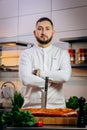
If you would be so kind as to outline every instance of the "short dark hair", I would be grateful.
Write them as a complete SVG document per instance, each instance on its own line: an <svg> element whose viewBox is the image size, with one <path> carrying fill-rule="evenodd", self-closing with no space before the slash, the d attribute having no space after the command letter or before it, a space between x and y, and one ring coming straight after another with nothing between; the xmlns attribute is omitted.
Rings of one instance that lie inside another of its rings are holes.
<svg viewBox="0 0 87 130"><path fill-rule="evenodd" d="M46 17L43 17L39 19L36 23L37 26L38 22L47 21L49 21L51 24L53 28L53 22L51 21L52 20Z"/></svg>

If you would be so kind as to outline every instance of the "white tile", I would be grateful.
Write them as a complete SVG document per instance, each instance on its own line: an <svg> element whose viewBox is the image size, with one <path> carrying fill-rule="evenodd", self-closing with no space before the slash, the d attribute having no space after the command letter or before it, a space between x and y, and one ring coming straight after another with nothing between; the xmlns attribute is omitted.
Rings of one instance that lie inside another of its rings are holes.
<svg viewBox="0 0 87 130"><path fill-rule="evenodd" d="M29 45L34 44L36 43L36 39L35 39L34 35L29 36L31 35L21 36L23 35L19 36L18 40L25 43L28 43Z"/></svg>
<svg viewBox="0 0 87 130"><path fill-rule="evenodd" d="M40 13L42 14L29 15L20 17L19 20L19 35L32 35L35 28L36 21L41 17L45 17L43 16L51 18L51 13Z"/></svg>
<svg viewBox="0 0 87 130"><path fill-rule="evenodd" d="M54 45L63 49L66 50L69 48L69 44L68 43L60 42L56 42Z"/></svg>
<svg viewBox="0 0 87 130"><path fill-rule="evenodd" d="M84 8L80 8L76 9L78 8L73 9L58 11L53 11L52 15L52 19L53 19L56 30L56 31L60 32L67 31L72 31L76 30L87 29L87 7L82 7Z"/></svg>
<svg viewBox="0 0 87 130"><path fill-rule="evenodd" d="M66 32L68 31L61 32L57 32L55 35L54 42L56 42L60 40L62 38L76 37L80 37L87 36L87 30L83 29L85 30L80 30L70 31Z"/></svg>
<svg viewBox="0 0 87 130"><path fill-rule="evenodd" d="M64 90L66 99L67 99L71 96L76 96L81 97L82 96L87 99L87 77L72 77L69 81L64 84Z"/></svg>
<svg viewBox="0 0 87 130"><path fill-rule="evenodd" d="M13 17L18 15L18 0L0 0L0 18Z"/></svg>
<svg viewBox="0 0 87 130"><path fill-rule="evenodd" d="M44 12L52 10L51 9L51 0L19 0L19 7L20 11L19 9L19 14L22 15L30 14Z"/></svg>
<svg viewBox="0 0 87 130"><path fill-rule="evenodd" d="M84 6L87 5L87 0L52 0L52 10L57 10L71 8L80 6Z"/></svg>
<svg viewBox="0 0 87 130"><path fill-rule="evenodd" d="M0 37L2 38L5 37L3 38L7 37L10 37L18 35L17 34L17 18L12 18L8 19L4 19L0 20Z"/></svg>
<svg viewBox="0 0 87 130"><path fill-rule="evenodd" d="M12 36L14 37L4 37L0 38L0 42L6 42L13 41L17 41L17 36Z"/></svg>

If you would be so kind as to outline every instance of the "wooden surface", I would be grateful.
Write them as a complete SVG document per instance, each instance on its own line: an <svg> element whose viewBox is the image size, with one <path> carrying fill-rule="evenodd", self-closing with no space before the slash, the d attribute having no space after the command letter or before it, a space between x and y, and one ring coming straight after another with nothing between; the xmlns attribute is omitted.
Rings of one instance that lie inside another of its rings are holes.
<svg viewBox="0 0 87 130"><path fill-rule="evenodd" d="M31 112L35 117L38 123L38 121L43 121L43 124L48 125L52 125L50 124L56 125L54 124L61 125L77 125L77 111L74 110L69 108L57 108L53 109L47 108L23 108L20 110L27 110Z"/></svg>
<svg viewBox="0 0 87 130"><path fill-rule="evenodd" d="M51 124L64 125L77 125L77 117L35 117L37 121L43 121L44 124Z"/></svg>

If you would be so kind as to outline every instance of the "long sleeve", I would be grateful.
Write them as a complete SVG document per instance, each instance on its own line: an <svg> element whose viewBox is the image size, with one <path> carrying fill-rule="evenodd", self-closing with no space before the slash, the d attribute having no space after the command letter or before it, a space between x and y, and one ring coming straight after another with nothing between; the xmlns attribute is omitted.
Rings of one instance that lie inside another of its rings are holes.
<svg viewBox="0 0 87 130"><path fill-rule="evenodd" d="M71 69L70 58L68 52L65 50L63 50L59 48L53 47L55 46L51 46L47 48L42 49L44 48L42 48L34 47L30 49L28 49L22 52L21 56L20 57L19 71L19 75L21 80L24 85L31 85L40 87L44 87L45 85L45 77L50 77L48 78L54 82L61 83L68 81L71 75ZM37 76L32 74L33 69L40 69L40 77ZM44 53L45 51L45 55L44 57Z"/></svg>
<svg viewBox="0 0 87 130"><path fill-rule="evenodd" d="M32 74L32 64L31 66L32 62L32 59L30 55L27 55L29 54L25 51L21 54L19 62L19 75L20 79L25 86L30 85L37 86L43 88L45 83L45 80L39 77Z"/></svg>
<svg viewBox="0 0 87 130"><path fill-rule="evenodd" d="M50 78L49 79L53 81L54 82L59 82L57 83L64 82L65 82L69 80L71 76L71 72L72 70L71 69L70 58L69 54L65 51L64 51L61 58L61 63L59 68L56 67L56 62L53 63L53 67L56 68L51 70L52 71L41 71L41 77L45 78L46 76Z"/></svg>

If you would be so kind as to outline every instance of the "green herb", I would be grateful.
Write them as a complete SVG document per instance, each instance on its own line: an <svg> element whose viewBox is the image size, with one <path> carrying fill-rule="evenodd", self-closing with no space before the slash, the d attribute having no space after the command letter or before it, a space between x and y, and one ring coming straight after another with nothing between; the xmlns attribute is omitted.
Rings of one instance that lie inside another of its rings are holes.
<svg viewBox="0 0 87 130"><path fill-rule="evenodd" d="M21 93L16 91L14 94L14 98L12 100L12 105L15 106L16 105L20 108L21 108L24 102L24 99Z"/></svg>
<svg viewBox="0 0 87 130"><path fill-rule="evenodd" d="M35 118L29 111L25 110L20 110L22 111L12 111L8 113L3 113L2 117L2 121L5 125L11 127L9 126L16 127L25 127L34 126L36 123L36 119Z"/></svg>
<svg viewBox="0 0 87 130"><path fill-rule="evenodd" d="M4 124L9 127L25 127L34 126L36 123L36 119L33 114L29 111L25 110L20 110L20 109L23 104L24 99L23 98L21 94L21 93L16 92L14 95L14 97L12 101L12 106L13 104L12 110L9 112L7 112L3 113L1 119L3 123Z"/></svg>
<svg viewBox="0 0 87 130"><path fill-rule="evenodd" d="M66 106L67 108L78 109L79 106L78 101L78 97L77 96L73 96L69 98L67 102L66 100Z"/></svg>

